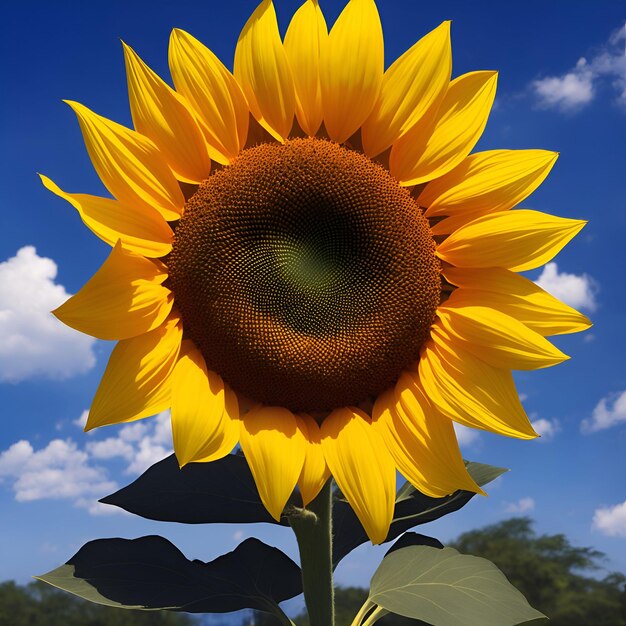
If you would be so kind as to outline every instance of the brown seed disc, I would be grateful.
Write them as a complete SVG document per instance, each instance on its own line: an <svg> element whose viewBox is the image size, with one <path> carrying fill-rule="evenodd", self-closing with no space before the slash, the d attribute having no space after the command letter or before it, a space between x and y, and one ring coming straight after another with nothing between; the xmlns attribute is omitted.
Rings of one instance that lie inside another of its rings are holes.
<svg viewBox="0 0 626 626"><path fill-rule="evenodd" d="M311 138L264 144L243 151L234 163L206 179L190 199L176 230L173 249L167 261L170 274L168 282L183 320L185 334L200 348L208 367L221 375L234 390L258 402L299 411L323 411L362 402L393 384L403 370L416 360L433 321L440 294L440 269L428 224L409 194L387 171L361 154L328 141Z"/></svg>

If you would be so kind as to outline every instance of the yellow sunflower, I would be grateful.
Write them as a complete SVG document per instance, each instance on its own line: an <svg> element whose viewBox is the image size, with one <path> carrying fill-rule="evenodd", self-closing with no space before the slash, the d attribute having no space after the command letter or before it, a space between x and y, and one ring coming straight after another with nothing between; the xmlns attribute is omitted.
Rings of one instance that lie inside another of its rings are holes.
<svg viewBox="0 0 626 626"><path fill-rule="evenodd" d="M174 449L180 464L218 460L240 443L268 512L278 519L296 484L306 506L332 475L375 544L384 540L392 517L397 470L421 492L438 498L459 489L481 492L466 471L451 424L457 423L523 439L536 437L516 393L511 371L548 367L568 358L544 337L588 328L589 320L518 274L548 262L585 223L514 207L541 184L558 156L545 150L497 150L470 154L484 128L496 93L497 72L475 71L451 79L450 22L443 22L384 70L383 33L374 0L350 0L329 33L317 0L307 0L295 14L282 41L272 1L263 0L247 22L237 43L232 74L209 49L183 30L172 31L168 58L175 90L154 73L129 46L124 45L133 130L102 117L77 102L67 102L76 113L92 163L113 199L66 192L43 176L44 186L73 205L88 228L113 247L108 259L88 283L54 313L67 325L101 339L118 340L94 399L86 429L140 419L171 408Z"/></svg>

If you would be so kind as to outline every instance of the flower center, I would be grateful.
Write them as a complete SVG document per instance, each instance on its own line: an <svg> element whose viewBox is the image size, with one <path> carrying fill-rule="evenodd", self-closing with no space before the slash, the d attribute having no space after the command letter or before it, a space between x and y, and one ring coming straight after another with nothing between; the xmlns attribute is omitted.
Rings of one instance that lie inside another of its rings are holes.
<svg viewBox="0 0 626 626"><path fill-rule="evenodd" d="M200 349L209 368L219 373L234 390L255 401L299 411L324 411L365 401L394 383L401 372L419 357L419 349L428 335L440 297L440 270L428 224L409 193L387 171L359 153L321 139L293 139L284 144L267 143L243 151L233 163L205 180L188 202L175 233L173 249L167 261L170 274L168 282L182 317L185 333Z"/></svg>

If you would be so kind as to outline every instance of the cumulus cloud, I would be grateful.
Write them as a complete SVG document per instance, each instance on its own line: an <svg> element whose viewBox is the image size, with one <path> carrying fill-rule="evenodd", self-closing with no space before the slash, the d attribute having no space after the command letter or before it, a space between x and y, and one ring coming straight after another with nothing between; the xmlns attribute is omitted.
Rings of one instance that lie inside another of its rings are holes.
<svg viewBox="0 0 626 626"><path fill-rule="evenodd" d="M594 514L592 527L597 530L608 536L617 536L626 537L626 502L610 507L605 507L597 509Z"/></svg>
<svg viewBox="0 0 626 626"><path fill-rule="evenodd" d="M598 52L589 59L581 57L572 69L559 76L548 76L532 82L531 88L537 99L539 106L546 108L556 108L563 111L575 111L581 109L595 99L601 86L610 85L616 94L616 102L626 108L626 52L624 48L626 40L626 24L611 35L608 42L602 46Z"/></svg>
<svg viewBox="0 0 626 626"><path fill-rule="evenodd" d="M591 418L583 420L581 426L581 430L585 433L591 433L606 429L621 423L626 422L626 390L621 392L610 394L600 400L594 409Z"/></svg>
<svg viewBox="0 0 626 626"><path fill-rule="evenodd" d="M586 274L579 275L563 272L559 272L557 264L554 261L546 264L540 276L535 283L557 298L576 309L585 310L593 312L597 307L597 298L598 286L594 279Z"/></svg>
<svg viewBox="0 0 626 626"><path fill-rule="evenodd" d="M126 469L126 473L131 474L140 474L154 464L172 453L172 441L170 415L168 410L151 419L152 423L149 432L144 433L140 438L136 440L136 446L132 461ZM123 432L119 436L124 436Z"/></svg>
<svg viewBox="0 0 626 626"><path fill-rule="evenodd" d="M41 376L57 379L65 379L86 372L94 366L96 361L93 349L95 339L67 327L57 320L50 312L66 300L69 296L64 287L56 283L57 265L52 259L38 256L35 247L25 246L12 258L0 263L0 335L2 339L0 346L0 382L18 382L32 377Z"/></svg>
<svg viewBox="0 0 626 626"><path fill-rule="evenodd" d="M516 502L506 504L505 510L507 513L516 514L524 514L533 511L535 507L535 502L533 498L529 497L525 497Z"/></svg>
<svg viewBox="0 0 626 626"><path fill-rule="evenodd" d="M533 429L540 435L539 442L548 442L552 440L560 430L558 420L549 420L544 418L540 418L531 422Z"/></svg>
<svg viewBox="0 0 626 626"><path fill-rule="evenodd" d="M119 471L119 461L123 463L123 473L137 475L171 453L171 432L169 412L164 412L157 417L121 427L116 435L104 439L88 441L82 450L72 439L50 441L43 449L35 450L31 442L24 440L18 441L0 453L0 483L12 491L17 502L25 502L46 499L64 499L72 502L74 506L86 509L92 515L118 514L122 510L96 501L118 488L117 482L110 477L114 470ZM116 461L117 467L108 464Z"/></svg>
<svg viewBox="0 0 626 626"><path fill-rule="evenodd" d="M454 429L456 433L457 438L460 447L465 448L470 447L480 441L480 434L478 430L463 426L462 424L453 423Z"/></svg>
<svg viewBox="0 0 626 626"><path fill-rule="evenodd" d="M76 443L70 440L55 439L44 448L36 451L29 441L23 440L16 442L0 454L0 478L11 480L16 501L22 502L44 499L69 499L77 502L82 499L101 497L118 486L108 478L106 470L91 464L87 453L78 449Z"/></svg>

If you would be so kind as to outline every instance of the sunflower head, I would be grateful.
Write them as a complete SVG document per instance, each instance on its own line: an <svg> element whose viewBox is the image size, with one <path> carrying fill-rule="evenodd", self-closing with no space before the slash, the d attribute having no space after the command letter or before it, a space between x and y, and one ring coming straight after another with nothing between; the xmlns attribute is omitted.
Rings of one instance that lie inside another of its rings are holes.
<svg viewBox="0 0 626 626"><path fill-rule="evenodd" d="M360 153L326 140L308 138L263 144L243 151L232 164L202 182L187 204L175 233L173 248L167 260L169 275L167 285L172 289L188 335L200 349L208 368L218 372L235 390L263 404L286 407L293 411L330 411L337 407L359 404L395 383L400 373L418 359L420 347L428 335L440 297L439 264L429 226L407 189L400 186L386 170Z"/></svg>
<svg viewBox="0 0 626 626"><path fill-rule="evenodd" d="M113 247L110 257L84 288L54 313L68 325L101 338L118 340L90 410L88 428L140 419L171 407L174 448L180 464L218 460L240 443L266 507L277 520L296 484L306 507L332 474L374 543L384 541L394 509L396 469L426 495L441 497L459 489L481 492L465 469L453 431L452 421L514 437L536 436L515 392L511 370L548 367L567 358L544 337L588 328L589 321L517 273L547 263L580 229L584 223L515 207L545 179L557 155L543 150L499 150L471 153L485 126L495 94L497 74L482 70L451 78L450 22L427 34L385 70L383 35L374 0L350 0L329 33L318 2L306 0L281 38L272 1L264 0L246 23L237 44L233 74L197 39L181 30L173 31L168 55L174 89L153 72L129 46L124 46L133 129L128 129L72 101L91 160L112 198L64 192L45 176L44 185L73 205L88 228Z"/></svg>

